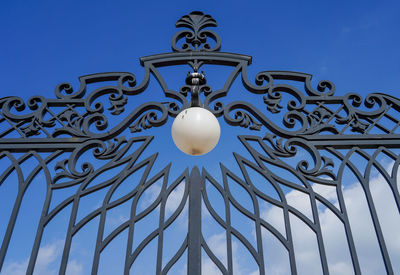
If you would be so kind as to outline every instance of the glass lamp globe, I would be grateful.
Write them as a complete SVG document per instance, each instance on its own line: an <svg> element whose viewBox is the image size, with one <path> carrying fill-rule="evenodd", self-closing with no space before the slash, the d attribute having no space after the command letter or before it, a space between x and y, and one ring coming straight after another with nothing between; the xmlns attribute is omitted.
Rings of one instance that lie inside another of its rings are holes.
<svg viewBox="0 0 400 275"><path fill-rule="evenodd" d="M220 137L220 126L216 117L209 111L200 107L191 107L184 110L178 114L173 123L171 130L172 137L175 144L180 150L189 155L193 155L197 156L206 154L216 146Z"/></svg>

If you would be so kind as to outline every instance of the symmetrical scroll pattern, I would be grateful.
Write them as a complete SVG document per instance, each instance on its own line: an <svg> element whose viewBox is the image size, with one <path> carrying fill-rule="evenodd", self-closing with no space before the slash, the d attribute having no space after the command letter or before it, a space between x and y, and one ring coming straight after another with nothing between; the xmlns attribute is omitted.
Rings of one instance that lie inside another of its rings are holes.
<svg viewBox="0 0 400 275"><path fill-rule="evenodd" d="M189 13L191 14L183 16L176 22L176 27L185 27L191 30L190 31L186 30L178 32L172 39L172 49L177 52L188 51L218 51L221 46L221 41L219 36L214 32L210 30L203 30L204 28L209 27L216 27L217 23L210 15L206 15L198 11ZM207 42L207 38L211 38L215 41L216 45L213 47ZM180 48L177 44L181 38L185 38L185 41Z"/></svg>
<svg viewBox="0 0 400 275"><path fill-rule="evenodd" d="M363 260L352 226L352 220L345 196L349 189L349 175L353 177L365 200L363 215L367 213L373 228L372 239L376 238L382 269L373 272L392 274L400 269L385 236L372 186L374 173L379 175L380 186L388 186L396 208L395 218L400 210L399 171L400 157L396 150L400 145L400 99L376 92L365 97L352 93L341 96L335 95L335 84L325 80L313 85L312 75L297 72L263 71L257 74L253 83L246 72L252 58L246 55L220 52L221 38L209 28L218 26L214 18L201 12L193 12L177 20L176 27L185 28L174 35L171 44L173 52L139 58L144 70L143 80L138 85L134 74L126 72L101 73L79 77L79 89L66 82L56 86L54 99L35 96L27 100L14 96L0 98L0 158L2 170L0 174L0 193L11 185L16 193L10 213L0 225L0 269L2 273L15 242L22 210L28 198L45 198L35 204L42 206L31 244L26 244L30 256L24 261L26 274L33 274L52 225L62 219L64 232L60 262L55 273L66 274L73 259L74 243L80 234L92 226L93 248L86 273L96 274L101 271L107 251L119 240L124 240L124 248L113 256L121 260L122 273L144 274L152 266L155 274L176 274L183 271L174 269L179 265L191 275L200 275L204 258L223 274L265 274L275 268L269 250L271 246L287 254L287 265L280 264L281 274L302 273L302 257L298 256L299 223L305 228L316 248L313 252L320 261L313 261L314 274L338 274L329 257L327 239L324 235L326 211L332 214L343 233L349 266L340 261L334 262L355 274L364 272ZM160 127L183 110L194 106L204 107L230 125L258 132L260 136L246 135L238 136L248 156L234 152L235 166L223 164L217 174L209 172L213 162L203 169L180 167L178 171L172 171L173 165L156 165L157 153L144 157L146 148L154 137L139 135L154 127ZM162 68L182 65L191 71L182 73L182 81L174 88L168 86ZM220 86L207 83L207 66L222 67L231 70ZM208 235L202 217L210 217L224 233L217 238L225 240L221 250ZM237 267L236 247L242 247L254 264L248 269ZM145 93L153 79L158 82L162 97L149 102ZM128 205L128 215L113 220L111 212ZM268 215L269 208L281 213L281 227ZM243 100L235 100L228 96L234 90L241 93ZM294 196L302 198L300 207L291 201ZM379 159L382 155L391 161L385 166ZM151 217L155 218L144 230L140 228ZM31 189L42 187L41 191L30 197ZM142 264L143 257L155 260L150 264ZM93 196L98 199L97 203L85 204ZM241 79L242 87L231 89ZM360 158L366 163L363 167L354 157ZM246 233L244 229L249 223L252 229ZM244 223L234 221L239 215ZM323 186L331 190L323 193ZM219 197L220 203L215 203L215 197ZM279 245L270 246L273 240Z"/></svg>
<svg viewBox="0 0 400 275"><path fill-rule="evenodd" d="M300 73L271 71L259 73L256 78L256 85L251 84L247 77L247 62L232 59L234 69L222 89L214 89L207 85L200 86L199 91L204 93L205 97L203 106L211 111L217 116L223 116L228 124L259 131L263 125L274 134L286 137L302 136L333 135L343 136L364 134L382 136L396 135L400 132L398 115L400 110L400 101L396 98L383 94L370 94L363 100L361 96L351 93L342 97L334 96L334 85L327 81L321 81L315 91L311 86L311 75ZM50 143L59 137L75 137L83 140L94 137L104 139L113 138L128 127L134 133L165 124L169 116L175 117L181 110L190 106L187 97L192 86L184 84L179 91L174 91L169 88L157 68L164 58L159 60L145 61L146 75L142 83L136 86L135 76L129 73L108 73L85 76L80 79L81 85L78 91L73 91L70 84L64 83L57 86L56 91L57 99L46 99L40 96L31 97L25 104L21 98L13 96L0 99L0 111L1 138L26 138L31 137L46 138ZM155 75L169 101L157 102L148 102L138 106L132 111L127 111L125 107L131 96L143 92L148 85L150 74ZM246 101L223 102L215 100L227 95L230 87L241 72L244 87L251 92L262 95L261 99L265 104L265 109ZM87 92L89 84L98 83L115 81L115 85L109 85ZM108 94L107 111L101 99ZM195 56L185 56L189 64ZM298 89L299 85L304 85L304 92ZM200 66L204 63L197 63L189 66ZM119 124L109 122L119 120ZM208 59L204 56L199 58Z"/></svg>

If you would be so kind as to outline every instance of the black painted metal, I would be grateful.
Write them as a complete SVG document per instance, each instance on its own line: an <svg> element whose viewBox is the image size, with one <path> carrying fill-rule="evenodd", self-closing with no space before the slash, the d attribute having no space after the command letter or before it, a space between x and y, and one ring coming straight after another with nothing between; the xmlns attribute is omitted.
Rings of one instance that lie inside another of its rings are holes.
<svg viewBox="0 0 400 275"><path fill-rule="evenodd" d="M128 242L126 250L124 271L127 275L132 265L143 250L153 239L158 238L156 273L165 275L184 253L188 252L188 274L200 274L202 249L223 274L233 274L232 237L236 238L244 245L256 262L260 274L264 274L267 265L264 261L262 230L267 230L275 236L287 250L292 274L297 274L296 260L289 217L293 214L312 230L316 235L323 274L328 274L329 270L318 213L317 202L331 210L343 224L355 274L362 274L342 190L343 170L348 168L356 175L364 191L387 273L393 274L392 265L369 186L369 176L373 167L379 170L388 182L398 209L400 212L400 197L396 179L400 158L392 149L400 147L400 135L397 130L399 125L400 99L384 94L370 94L363 100L359 95L352 93L342 96L334 96L335 86L329 81L319 81L316 89L312 88L311 75L298 72L264 71L257 74L255 84L248 80L247 66L251 64L251 56L220 52L221 40L217 33L204 28L216 26L216 21L210 16L196 11L179 19L176 26L188 28L179 32L172 38L172 48L175 52L144 57L140 60L145 70L144 79L139 85L132 73L102 73L80 77L80 87L76 92L68 82L56 86L55 100L37 96L30 98L26 103L19 97L11 96L0 99L0 157L10 160L12 164L4 169L0 177L0 185L14 172L18 175L18 192L0 251L0 271L4 262L25 192L40 171L46 176L46 196L26 274L33 273L46 225L69 205L71 212L59 272L65 274L73 236L94 218L99 217L97 237L92 266L92 274L98 274L101 253L121 232L128 231ZM191 106L203 106L231 125L262 132L261 136L238 136L253 160L234 153L242 174L238 176L221 163L222 183L218 183L205 168L200 172L196 167L190 172L187 168L178 179L168 179L170 164L152 178L148 178L157 154L143 160L139 158L154 137L137 135L150 127L160 127L182 110ZM202 201L215 221L226 230L227 248L227 264L221 262L205 241L201 228ZM175 255L162 265L164 230L170 226L182 212L188 200L189 208L188 234ZM145 103L132 110L124 109L128 101L146 90L152 74L163 88L167 101ZM132 247L136 223L158 207L160 211L159 225L134 251ZM168 87L158 68L188 64L193 70L188 76L185 84L177 92ZM232 71L222 89L215 90L206 84L205 75L197 71L205 64L232 67ZM104 230L107 211L132 199L131 217L106 236ZM244 101L226 101L230 87L240 73L245 90L262 97L265 109ZM81 198L109 186L103 204L81 220L76 220ZM256 247L239 231L231 225L231 211L233 207L255 223ZM260 199L282 209L284 215L285 235L278 231L269 221L262 218L259 203ZM309 196L313 219L288 204L282 186L286 186ZM136 210L139 200L147 188L159 179L163 182L159 195L152 204L139 214ZM129 193L116 200L110 199L122 182L142 168L146 169L143 175ZM169 218L165 219L167 198L180 184L184 184L184 194L178 207ZM336 187L339 208L312 189L312 182ZM258 189L249 175L249 169L257 172L276 190L279 200ZM225 218L221 217L210 202L206 181L213 185L223 198ZM230 192L232 181L239 185L251 198L253 210L243 207ZM50 205L54 191L78 185L77 191L51 210ZM314 162L300 161L295 168L284 160L295 156L299 148L304 149ZM270 165L282 168L298 178L303 185L295 184L270 171ZM393 171L389 175L376 158L381 152L394 161ZM123 167L120 173L96 185L90 185L98 177L115 167ZM87 161L77 167L81 157L91 151L94 158L106 162L99 169ZM363 157L368 163L365 171L361 171L350 159L355 154ZM21 165L31 158L39 163L30 171L22 171ZM108 115L121 119L117 124L111 125ZM89 92L88 85L108 83ZM381 122L382 118L391 121L392 128ZM131 136L121 136L129 128ZM330 157L336 157L340 164L334 163ZM258 150L251 145L255 143L259 145ZM332 168L339 164L335 173ZM372 154L365 149L374 149Z"/></svg>
<svg viewBox="0 0 400 275"><path fill-rule="evenodd" d="M192 171L189 180L189 218L188 241L188 274L201 274L201 186L202 188L201 181L202 183L200 172L196 166Z"/></svg>

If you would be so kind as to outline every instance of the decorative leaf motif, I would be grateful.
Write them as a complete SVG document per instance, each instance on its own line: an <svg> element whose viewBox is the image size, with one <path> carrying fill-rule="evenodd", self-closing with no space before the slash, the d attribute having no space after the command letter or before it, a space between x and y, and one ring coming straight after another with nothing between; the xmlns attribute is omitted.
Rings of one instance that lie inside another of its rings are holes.
<svg viewBox="0 0 400 275"><path fill-rule="evenodd" d="M335 165L332 159L325 156L321 156L321 158L324 163L324 164L316 176L326 175L332 177L330 178L336 179L336 175L333 173L334 172L327 167L332 167L332 169Z"/></svg>
<svg viewBox="0 0 400 275"><path fill-rule="evenodd" d="M53 137L56 137L61 134L65 134L70 135L76 137L87 137L87 133L86 135L82 130L82 125L84 121L84 117L76 116L71 112L66 112L67 114L61 119L68 122L68 125L64 127L57 128L53 133Z"/></svg>
<svg viewBox="0 0 400 275"><path fill-rule="evenodd" d="M78 112L74 109L68 109L60 115L58 116L61 121L63 121L67 122L68 126L74 127L78 125L79 124L80 116Z"/></svg>
<svg viewBox="0 0 400 275"><path fill-rule="evenodd" d="M186 27L191 29L196 32L197 32L206 27L217 27L217 22L209 15L207 15L202 12L198 11L194 11L187 15L182 16L177 22L175 27Z"/></svg>
<svg viewBox="0 0 400 275"><path fill-rule="evenodd" d="M362 134L365 133L366 129L367 129L369 124L364 122L359 119L357 115L354 115L354 117L350 124L350 125L352 128L351 130L354 132L358 132Z"/></svg>
<svg viewBox="0 0 400 275"><path fill-rule="evenodd" d="M118 115L121 113L126 109L124 107L127 103L127 97L122 94L115 96L115 94L111 94L109 97L109 102L110 100L111 107L108 108L108 110L113 111L110 113L114 115Z"/></svg>
<svg viewBox="0 0 400 275"><path fill-rule="evenodd" d="M246 140L257 140L271 158L275 161L279 158L287 158L295 156L298 150L297 148L300 147L306 150L314 161L314 165L310 168L310 164L307 160L302 160L297 164L296 169L297 171L305 176L310 176L317 177L322 175L326 175L336 180L336 176L334 173L329 167L334 167L334 163L332 159L325 156L321 156L319 151L311 144L300 138L292 138L285 140L282 138L277 138L276 135L267 133L263 138L247 136L243 137L239 137L249 151L255 158L259 158L260 154L255 154L254 148ZM268 141L270 145L267 144L263 141Z"/></svg>
<svg viewBox="0 0 400 275"><path fill-rule="evenodd" d="M131 132L132 133L136 133L142 131L142 129L148 129L153 127L149 120L152 118L156 118L157 116L158 115L154 112L150 112L146 114L145 114L140 118L131 126L129 128Z"/></svg>
<svg viewBox="0 0 400 275"><path fill-rule="evenodd" d="M275 135L268 133L264 136L263 140L268 140L273 147L274 149L274 154L278 155L276 156L288 157L293 156L295 153L295 151L288 150L288 148L284 146L283 142L284 140L283 138L279 138Z"/></svg>
<svg viewBox="0 0 400 275"><path fill-rule="evenodd" d="M319 107L316 109L311 113L307 116L308 122L308 127L304 129L305 130L300 133L306 135L310 135L319 133L324 132L330 132L334 134L338 134L339 132L333 124L329 124L329 122L334 115L331 111L326 109L326 108Z"/></svg>
<svg viewBox="0 0 400 275"><path fill-rule="evenodd" d="M61 161L57 162L54 169L58 171L53 179L53 183L57 183L60 180L66 178L73 180L77 183L84 181L90 174L93 170L93 167L88 163L83 163L81 167L83 172L79 172L74 169L70 169L69 166L69 159L66 159Z"/></svg>
<svg viewBox="0 0 400 275"><path fill-rule="evenodd" d="M239 126L244 128L248 128L251 130L259 131L261 128L262 124L259 123L254 120L254 118L245 112L241 111L236 111L234 116L235 118L235 119L239 120Z"/></svg>
<svg viewBox="0 0 400 275"><path fill-rule="evenodd" d="M334 125L329 124L319 119L314 118L316 117L311 116L309 121L309 127L304 131L301 133L307 135L320 133L326 131L328 131L335 134L338 134L339 132Z"/></svg>
<svg viewBox="0 0 400 275"><path fill-rule="evenodd" d="M26 137L34 136L35 135L39 135L40 133L40 128L36 118L34 119L32 119L30 123L26 126L20 127L21 131L25 134Z"/></svg>
<svg viewBox="0 0 400 275"><path fill-rule="evenodd" d="M332 117L332 113L325 108L322 108L320 107L313 111L314 118L315 117L319 119L319 121L324 121L322 120L328 119Z"/></svg>
<svg viewBox="0 0 400 275"><path fill-rule="evenodd" d="M280 105L281 99L281 97L273 98L269 96L264 96L263 99L264 99L264 103L267 104L267 109L272 113L279 113L283 107Z"/></svg>
<svg viewBox="0 0 400 275"><path fill-rule="evenodd" d="M62 160L56 163L54 170L57 171L55 178L54 176L53 182L55 183L61 179L66 178L74 180L77 182L81 182L85 180L94 170L94 169L91 163L85 162L81 165L81 171L77 171L76 167L77 160L81 156L87 151L91 148L94 148L93 153L94 157L100 160L112 159L117 160L117 154L124 154L129 147L130 144L125 148L121 146L128 143L125 137L121 136L105 142L97 140L92 141L88 141L85 145L74 150L70 158Z"/></svg>
<svg viewBox="0 0 400 275"><path fill-rule="evenodd" d="M144 114L138 119L135 121L133 125L129 126L130 131L133 133L139 132L143 130L151 128L155 126L161 125L166 122L166 121L168 117L168 111L167 107L163 106L163 108L159 111L161 111L161 115L160 115L155 111L150 111ZM174 104L168 104L168 108L174 108ZM172 109L168 109L172 111L174 110Z"/></svg>
<svg viewBox="0 0 400 275"><path fill-rule="evenodd" d="M99 159L110 159L115 157L122 145L127 143L127 141L125 137L121 136L120 137L114 138L114 142L110 140L107 141L107 146L102 148L104 150L97 150L97 148L94 152L95 157Z"/></svg>
<svg viewBox="0 0 400 275"><path fill-rule="evenodd" d="M364 134L369 125L368 123L361 121L359 117L355 112L351 112L347 117L343 118L339 118L335 121L339 124L349 124L351 128L351 131L356 132L363 134Z"/></svg>
<svg viewBox="0 0 400 275"><path fill-rule="evenodd" d="M172 39L172 46L173 50L178 52L193 51L219 51L221 44L221 40L219 36L212 31L208 30L204 30L204 28L209 27L217 27L217 22L210 16L198 11L194 11L187 15L181 17L176 23L176 27L184 27L190 29L178 32ZM207 38L212 38L215 42L215 46L211 47L209 43L207 43ZM183 43L181 47L177 46L178 41L185 36L185 43Z"/></svg>
<svg viewBox="0 0 400 275"><path fill-rule="evenodd" d="M333 179L335 180L336 179L336 175L335 174L329 167L334 167L334 163L332 159L325 156L321 156L321 160L323 161L323 166L316 172L309 175L311 175L315 177L322 176L328 176Z"/></svg>

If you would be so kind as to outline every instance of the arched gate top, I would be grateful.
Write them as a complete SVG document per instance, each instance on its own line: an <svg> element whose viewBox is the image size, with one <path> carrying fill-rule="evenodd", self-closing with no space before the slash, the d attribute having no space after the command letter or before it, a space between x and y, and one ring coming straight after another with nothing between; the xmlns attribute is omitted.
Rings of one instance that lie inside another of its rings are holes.
<svg viewBox="0 0 400 275"><path fill-rule="evenodd" d="M7 162L0 174L0 189L8 180L17 186L15 202L6 227L0 250L0 268L1 272L16 226L16 221L29 186L41 175L38 184L44 187L39 218L29 259L25 261L27 274L32 274L49 224L60 222L56 217L67 211L65 237L62 241L62 252L59 274L66 274L73 238L91 223L96 222L95 246L90 262L91 274L97 274L104 250L117 238L127 232L126 247L122 253L124 274L128 274L150 243L157 239L156 274L166 274L187 251L187 274L200 274L203 254L223 274L235 274L234 245L241 245L254 263L255 272L265 274L269 267L266 244L272 238L287 257L286 273L297 274L298 263L294 243L297 231L292 219L298 220L313 236L320 262L320 273L329 274L330 268L323 233L326 219L331 218L341 226L350 270L361 275L361 267L344 195L350 185L345 172L355 177L368 206L362 214L369 213L384 268L388 274L393 274L398 263L390 257L374 202L371 185L373 173L379 173L379 179L394 199L395 211L400 211L400 197L398 187L400 156L393 150L400 147L400 100L390 95L375 93L362 97L354 92L342 96L335 92L335 85L326 79L314 84L311 74L282 71L263 71L256 74L254 81L248 77L248 67L253 60L249 55L221 52L221 38L210 27L216 27L217 23L211 16L195 11L177 20L176 27L183 28L173 36L171 44L173 52L143 57L139 59L144 69L144 79L138 82L135 75L129 72L116 72L93 74L80 77L78 90L69 83L61 83L55 89L55 98L34 96L26 101L17 96L0 97L0 166ZM141 155L152 140L153 136L143 136L149 128L160 127L183 110L196 104L207 109L230 125L250 129L255 135L242 135L238 138L249 154L249 159L235 152L236 171L220 163L220 181L205 169L184 169L177 178L168 178L172 163L161 168L156 165L157 152L145 158ZM221 260L205 235L202 220L205 211L224 230L226 258ZM178 217L182 217L188 204L187 232L177 235L182 238L169 258L165 258L165 230L176 223ZM190 70L182 79L178 90L167 85L162 69L180 65L186 65ZM207 84L206 65L229 67L231 71L220 88ZM128 204L129 216L109 231L105 231L111 209ZM153 78L161 85L163 97L135 105L135 99L146 93ZM146 230L144 239L137 241L137 224L156 211L155 230ZM233 223L233 215L239 215L253 225L253 236L244 236L241 226ZM80 214L80 209L85 208L81 201L104 190L100 204L86 208L87 214ZM294 194L304 196L309 206L309 213L289 203L289 197ZM236 79L241 79L241 88L248 97L238 100L228 95ZM282 228L277 227L263 210L274 209L282 214ZM154 193L150 204L141 209L141 203L150 189ZM304 149L308 159L298 159L298 148ZM383 156L389 160L389 170L378 159ZM60 190L64 191L62 200L53 203ZM367 162L365 166L353 162L353 157ZM247 206L241 203L240 196L247 196ZM172 196L177 204L167 208ZM214 195L220 199L219 204L211 202ZM330 191L321 194L322 187L327 187ZM234 194L235 187L242 191ZM265 239L265 231L271 236ZM130 136L123 136L129 130Z"/></svg>
<svg viewBox="0 0 400 275"><path fill-rule="evenodd" d="M353 144L369 147L379 146L382 142L398 147L400 100L389 95L375 93L368 95L364 100L359 94L351 93L342 96L334 95L335 89L334 84L329 81L321 81L313 88L311 74L281 71L263 71L257 74L254 83L248 78L247 69L252 60L250 56L240 54L220 52L221 40L217 33L206 28L218 26L216 22L211 16L198 12L193 12L179 19L176 26L184 29L173 36L171 44L174 52L143 57L139 59L145 70L144 78L139 84L132 73L124 72L103 73L83 76L79 78L81 87L75 91L70 83L61 83L55 88L55 99L34 96L26 102L16 96L11 96L0 99L0 120L5 126L0 133L0 149L25 151L35 147L42 150L51 150L51 148L73 148L75 144L90 139L112 139L128 127L134 132L142 131L149 127L162 126L169 117L173 117L189 106L188 95L193 87L187 84L181 86L180 90L176 91L169 88L158 69L162 67L181 65L189 65L195 73L200 70L206 64L234 67L221 90L204 84L199 87L199 93L204 95L203 106L211 111L217 116L223 116L227 123L257 131L264 127L273 135L288 138L302 138L311 142L318 146L329 145L343 147ZM163 89L165 97L156 102L150 102L141 105L132 111L125 110L124 106L136 95L144 92L149 84L150 74L154 76ZM228 95L230 87L239 74L244 87L249 93L259 94L266 107L261 109L245 101L230 101L223 103L220 99ZM118 125L109 125L109 116L120 117ZM90 84L99 85L104 82L104 86L90 91ZM382 120L390 121L391 125L382 124ZM107 104L100 101L108 95ZM25 143L27 138L31 140L30 144ZM80 113L76 107L83 107Z"/></svg>

